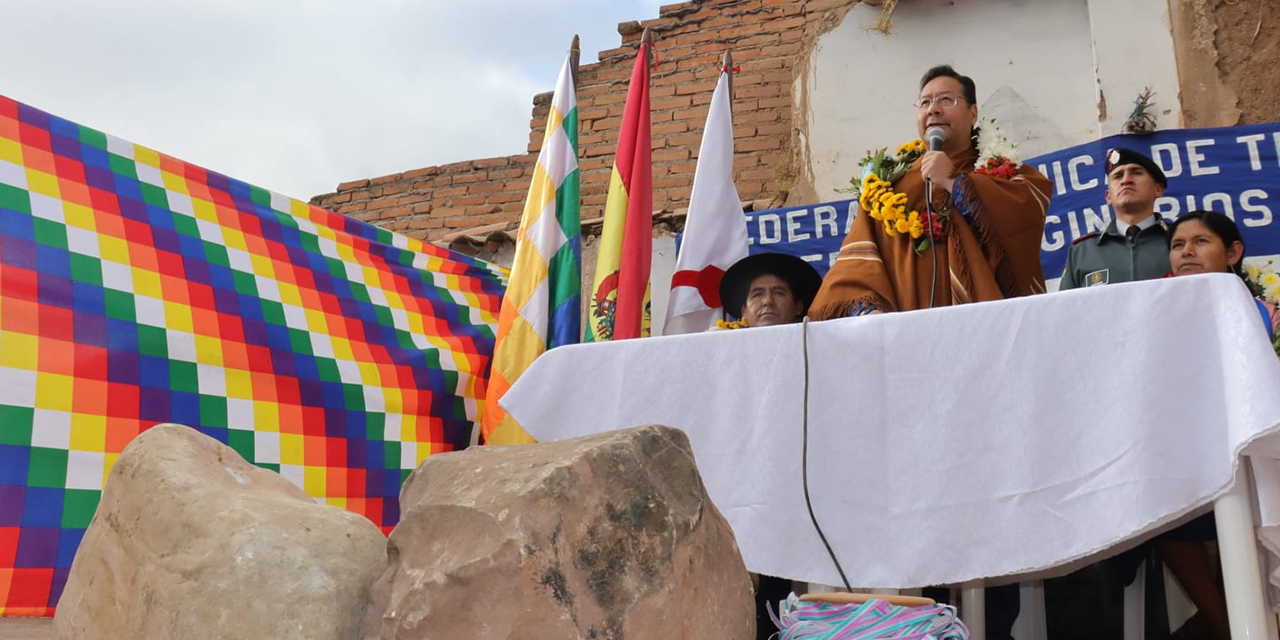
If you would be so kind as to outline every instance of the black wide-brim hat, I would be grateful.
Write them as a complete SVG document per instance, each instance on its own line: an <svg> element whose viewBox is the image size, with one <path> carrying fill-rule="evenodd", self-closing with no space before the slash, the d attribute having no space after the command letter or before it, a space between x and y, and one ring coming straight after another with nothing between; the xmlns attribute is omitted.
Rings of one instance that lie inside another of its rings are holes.
<svg viewBox="0 0 1280 640"><path fill-rule="evenodd" d="M1167 188L1167 178L1159 166L1149 157L1131 149L1117 147L1107 150L1105 157L1105 175L1110 176L1114 168L1127 164L1137 164L1143 167L1153 178L1159 184Z"/></svg>
<svg viewBox="0 0 1280 640"><path fill-rule="evenodd" d="M746 257L736 262L724 273L719 286L719 293L722 304L728 314L735 317L741 312L751 283L761 275L772 274L786 281L791 286L793 297L802 301L806 311L821 286L822 278L810 264L796 256L772 252L767 252Z"/></svg>

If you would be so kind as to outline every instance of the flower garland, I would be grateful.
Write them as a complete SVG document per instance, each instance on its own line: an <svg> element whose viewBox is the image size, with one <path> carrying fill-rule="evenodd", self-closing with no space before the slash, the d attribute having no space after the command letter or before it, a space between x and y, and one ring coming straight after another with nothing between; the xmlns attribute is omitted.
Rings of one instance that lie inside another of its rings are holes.
<svg viewBox="0 0 1280 640"><path fill-rule="evenodd" d="M900 234L908 235L912 240L923 238L914 246L917 253L921 253L944 234L943 223L946 213L932 213L907 210L907 197L905 193L894 191L892 185L906 173L910 167L926 150L922 140L917 139L901 145L892 155L887 153L887 147L863 158L860 164L862 168L860 182L853 182L853 188L846 190L856 195L862 208L874 219L881 222L887 235L891 237Z"/></svg>
<svg viewBox="0 0 1280 640"><path fill-rule="evenodd" d="M975 164L974 174L1010 179L1016 174L1020 161L1020 155L1017 144L1010 141L1004 133L995 123L995 119L983 119L975 129L977 133L979 154Z"/></svg>
<svg viewBox="0 0 1280 640"><path fill-rule="evenodd" d="M1260 266L1246 262L1244 269L1246 277L1246 283L1254 297L1280 307L1280 276L1272 267L1273 261L1269 260ZM1280 357L1280 333L1273 339L1273 348Z"/></svg>
<svg viewBox="0 0 1280 640"><path fill-rule="evenodd" d="M860 179L851 180L851 187L837 191L854 194L863 209L874 219L881 222L887 235L891 237L898 234L908 235L912 240L921 239L914 248L918 255L935 241L944 237L947 211L930 213L907 210L907 197L905 193L894 191L892 186L926 150L923 140L917 139L902 145L892 154L888 154L886 147L870 153L860 161ZM974 145L979 148L979 156L975 164L974 174L1008 179L1016 175L1020 159L1016 143L1011 142L993 119L984 119L973 130Z"/></svg>
<svg viewBox="0 0 1280 640"><path fill-rule="evenodd" d="M733 321L727 321L722 319L716 321L716 327L720 329L732 330L733 329L746 328L748 325L745 319L741 319Z"/></svg>

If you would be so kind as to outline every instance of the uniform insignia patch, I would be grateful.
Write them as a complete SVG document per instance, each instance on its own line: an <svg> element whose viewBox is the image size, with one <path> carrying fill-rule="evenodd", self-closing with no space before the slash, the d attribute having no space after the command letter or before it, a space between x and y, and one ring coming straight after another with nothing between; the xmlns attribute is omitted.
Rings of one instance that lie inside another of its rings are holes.
<svg viewBox="0 0 1280 640"><path fill-rule="evenodd" d="M1108 284L1109 282L1109 269L1102 269L1088 273L1085 278L1085 287Z"/></svg>

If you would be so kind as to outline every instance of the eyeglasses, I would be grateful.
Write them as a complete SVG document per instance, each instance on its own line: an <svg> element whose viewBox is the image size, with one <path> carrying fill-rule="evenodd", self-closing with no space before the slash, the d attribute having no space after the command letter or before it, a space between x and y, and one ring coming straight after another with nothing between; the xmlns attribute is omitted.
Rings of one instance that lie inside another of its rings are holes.
<svg viewBox="0 0 1280 640"><path fill-rule="evenodd" d="M957 105L959 101L965 98L959 97L949 94L946 94L934 97L922 97L911 104L921 110L926 110L930 108L935 104L942 109L949 109Z"/></svg>

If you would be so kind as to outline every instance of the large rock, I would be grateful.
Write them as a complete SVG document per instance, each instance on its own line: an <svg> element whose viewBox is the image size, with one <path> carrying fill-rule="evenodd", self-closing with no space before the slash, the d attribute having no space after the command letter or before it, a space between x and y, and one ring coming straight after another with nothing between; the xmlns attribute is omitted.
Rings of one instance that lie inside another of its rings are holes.
<svg viewBox="0 0 1280 640"><path fill-rule="evenodd" d="M346 639L358 637L371 586L385 567L385 538L374 524L351 512L318 504L280 475L252 466L230 448L185 426L161 425L142 433L127 447L109 475L100 504L77 553L54 620L59 639L201 639L205 638Z"/></svg>
<svg viewBox="0 0 1280 640"><path fill-rule="evenodd" d="M367 640L567 640L575 638L598 640L746 640L754 637L755 617L750 580L729 527L706 494L684 433L667 427L652 426L547 444L483 448L431 456L411 475L401 491L402 520L389 538L388 569L377 584L366 627Z"/></svg>

